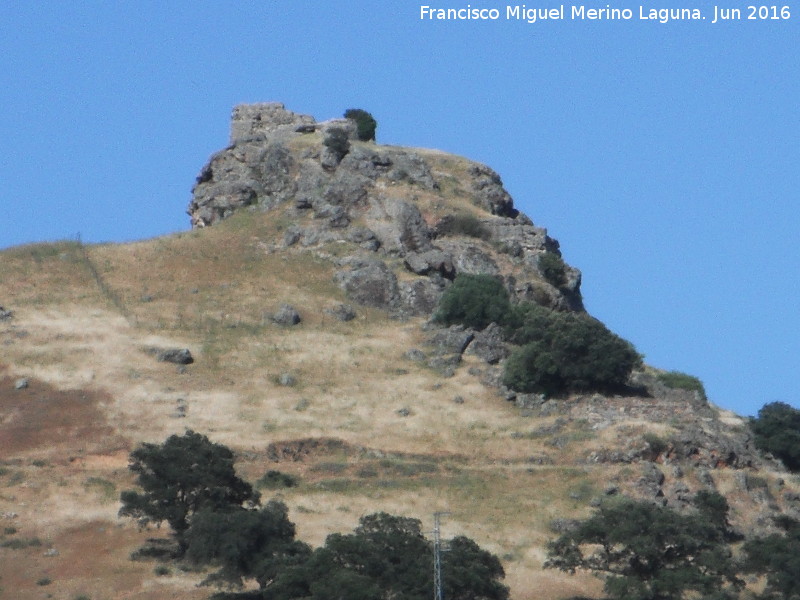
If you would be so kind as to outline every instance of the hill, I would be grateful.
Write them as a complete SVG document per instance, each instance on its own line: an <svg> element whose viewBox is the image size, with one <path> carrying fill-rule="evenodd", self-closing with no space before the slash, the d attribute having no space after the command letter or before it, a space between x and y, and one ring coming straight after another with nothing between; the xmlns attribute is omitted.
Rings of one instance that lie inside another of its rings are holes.
<svg viewBox="0 0 800 600"><path fill-rule="evenodd" d="M193 231L129 244L87 245L73 241L15 247L0 253L0 301L6 309L0 322L0 515L2 522L0 585L9 598L205 598L210 590L195 588L200 576L173 569L158 574L153 563L128 559L147 537L167 535L117 518L119 491L132 487L127 455L138 445L192 429L236 450L238 473L253 483L274 469L297 477L299 485L274 492L288 504L299 538L319 546L330 532L351 531L360 516L379 510L418 518L431 528L433 511L449 511L442 534L469 536L502 558L513 599L599 595L601 582L586 574L572 577L542 568L545 544L568 520L588 516L601 497L625 494L681 508L700 489L720 490L732 505L731 524L741 532L769 531L774 513L800 514L800 482L754 449L745 420L710 404L699 391L670 388L653 366L636 371L625 394L586 393L557 398L517 393L500 385L507 344L486 332L442 327L429 318L457 274L487 274L502 282L514 302L529 301L564 313L583 313L579 271L561 261L558 243L515 208L498 175L488 167L438 151L392 147L360 141L351 121L318 122L273 104L236 107L230 146L211 157L199 174L189 208ZM193 361L176 364L170 350L189 350Z"/></svg>

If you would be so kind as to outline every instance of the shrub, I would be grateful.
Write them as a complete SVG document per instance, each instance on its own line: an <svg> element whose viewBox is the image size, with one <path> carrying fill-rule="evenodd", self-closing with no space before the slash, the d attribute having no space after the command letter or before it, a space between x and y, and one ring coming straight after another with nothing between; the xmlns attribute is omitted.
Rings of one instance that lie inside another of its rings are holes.
<svg viewBox="0 0 800 600"><path fill-rule="evenodd" d="M350 143L347 132L342 127L332 127L327 130L325 138L323 140L323 144L340 158L346 155L349 151L350 147Z"/></svg>
<svg viewBox="0 0 800 600"><path fill-rule="evenodd" d="M703 383L699 378L679 371L671 371L658 374L657 379L669 388L686 390L699 392L702 399L706 402L707 398Z"/></svg>
<svg viewBox="0 0 800 600"><path fill-rule="evenodd" d="M154 569L154 571L155 575L160 576L165 576L170 574L170 570L168 566L164 565L157 565Z"/></svg>
<svg viewBox="0 0 800 600"><path fill-rule="evenodd" d="M510 356L506 364L504 382L508 387L519 392L557 395L565 392L600 391L619 389L625 385L632 370L641 364L641 358L630 343L612 333L599 321L584 314L554 312L532 304L512 312L512 319L522 323L512 334L513 342L525 344Z"/></svg>
<svg viewBox="0 0 800 600"><path fill-rule="evenodd" d="M438 228L438 232L442 235L464 235L470 237L486 240L491 239L491 233L481 221L475 216L470 214L460 213L448 217L442 220Z"/></svg>
<svg viewBox="0 0 800 600"><path fill-rule="evenodd" d="M488 275L476 275L460 274L455 279L452 285L445 290L433 319L438 322L448 325L459 324L478 329L483 329L491 323L504 323L511 310L509 294L500 281Z"/></svg>
<svg viewBox="0 0 800 600"><path fill-rule="evenodd" d="M545 252L538 257L538 267L544 278L555 287L560 287L566 283L566 266L563 260L559 255L552 252Z"/></svg>
<svg viewBox="0 0 800 600"><path fill-rule="evenodd" d="M750 420L750 425L755 435L755 445L760 449L770 453L783 462L787 469L793 472L800 472L800 411L783 402L774 402L765 405L758 411L758 417Z"/></svg>
<svg viewBox="0 0 800 600"><path fill-rule="evenodd" d="M344 117L356 121L358 135L358 139L362 141L373 141L377 138L375 134L377 126L377 122L369 112L361 109L349 109L344 112Z"/></svg>
<svg viewBox="0 0 800 600"><path fill-rule="evenodd" d="M268 470L256 483L256 487L260 489L276 489L296 487L298 484L298 479L292 475L286 474L276 470Z"/></svg>
<svg viewBox="0 0 800 600"><path fill-rule="evenodd" d="M51 584L52 580L48 577L43 577L36 581L37 586L46 586Z"/></svg>

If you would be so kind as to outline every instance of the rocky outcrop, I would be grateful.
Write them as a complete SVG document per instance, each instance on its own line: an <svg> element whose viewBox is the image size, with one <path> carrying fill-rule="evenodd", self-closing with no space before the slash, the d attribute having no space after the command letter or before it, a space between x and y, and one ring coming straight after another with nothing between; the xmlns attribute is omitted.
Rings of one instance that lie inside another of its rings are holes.
<svg viewBox="0 0 800 600"><path fill-rule="evenodd" d="M380 145L358 141L355 123L345 118L318 123L313 117L288 111L280 102L236 106L232 113L230 145L210 158L197 177L188 211L193 228L215 225L240 210L274 212L292 220L272 246L283 248L311 248L344 241L357 246L335 279L354 302L412 315L430 315L448 282L460 273L501 275L518 299L531 300L562 310L583 310L580 294L580 272L566 265L564 283L556 287L546 281L539 270L539 255L558 252L558 242L516 209L498 174L489 167L443 153ZM473 231L439 227L438 223L451 223L455 215L472 218L479 224ZM399 278L397 257L408 274Z"/></svg>

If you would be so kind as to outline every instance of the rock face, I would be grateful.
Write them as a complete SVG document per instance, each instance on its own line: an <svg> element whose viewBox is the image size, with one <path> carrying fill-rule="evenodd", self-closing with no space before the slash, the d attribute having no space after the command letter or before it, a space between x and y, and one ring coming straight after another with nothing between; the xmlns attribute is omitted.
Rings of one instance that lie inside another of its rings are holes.
<svg viewBox="0 0 800 600"><path fill-rule="evenodd" d="M503 278L518 299L532 300L559 310L582 310L579 270L565 266L565 283L557 287L545 280L539 270L539 257L546 252L559 254L558 243L516 209L498 174L487 166L439 152L384 146L358 141L355 122L344 118L317 123L313 117L288 111L280 102L236 106L232 113L230 145L212 156L198 175L188 210L193 228L215 225L240 210L263 211L291 221L274 243L280 248L315 248L344 241L355 246L335 278L354 302L408 315L429 316L449 282L460 273L486 274ZM461 231L451 226L456 217L471 219L476 228Z"/></svg>

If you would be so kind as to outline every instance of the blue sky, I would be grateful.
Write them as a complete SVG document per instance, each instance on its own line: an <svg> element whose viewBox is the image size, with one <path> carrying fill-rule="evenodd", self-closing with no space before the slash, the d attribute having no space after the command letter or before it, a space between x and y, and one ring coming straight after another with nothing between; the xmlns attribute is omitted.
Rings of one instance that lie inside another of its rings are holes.
<svg viewBox="0 0 800 600"><path fill-rule="evenodd" d="M191 183L210 154L226 145L231 107L240 102L281 101L290 109L326 120L353 106L367 109L379 120L378 142L438 148L483 162L498 170L519 208L561 242L564 259L584 272L583 292L588 310L637 346L651 365L699 375L713 402L747 416L776 399L799 406L800 319L797 309L800 210L800 5L791 6L789 20L749 20L745 2L722 5L742 9L742 20L713 24L713 2L643 2L644 8L700 8L706 20L661 22L639 19L639 4L625 2L584 5L632 9L631 20L582 21L569 19L572 4L565 4L566 19L529 23L511 20L421 21L420 6L506 9L503 2L258 1L172 2L1 2L0 20L0 247L80 236L90 242L135 240L187 229ZM527 2L527 8L555 8L559 3Z"/></svg>

